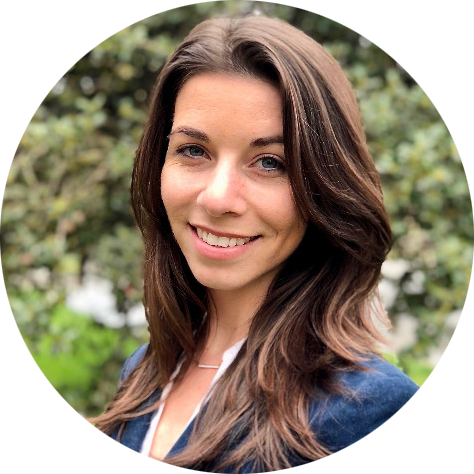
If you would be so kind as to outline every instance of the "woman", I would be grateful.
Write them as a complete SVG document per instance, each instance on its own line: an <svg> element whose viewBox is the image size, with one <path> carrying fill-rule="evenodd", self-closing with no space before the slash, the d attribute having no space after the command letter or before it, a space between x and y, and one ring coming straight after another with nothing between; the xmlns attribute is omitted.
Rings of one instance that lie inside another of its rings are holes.
<svg viewBox="0 0 474 474"><path fill-rule="evenodd" d="M391 234L378 175L368 151L357 104L349 83L339 65L319 44L283 21L253 15L240 20L218 19L206 21L194 28L163 68L157 81L149 117L137 152L132 181L132 205L145 242L144 275L144 299L151 343L137 350L124 364L119 390L107 410L97 421L97 427L132 449L176 465L204 471L227 472L259 472L285 468L315 460L350 445L386 421L416 392L416 384L375 354L380 337L373 323L375 315L388 325L376 292L381 266L390 248Z"/></svg>

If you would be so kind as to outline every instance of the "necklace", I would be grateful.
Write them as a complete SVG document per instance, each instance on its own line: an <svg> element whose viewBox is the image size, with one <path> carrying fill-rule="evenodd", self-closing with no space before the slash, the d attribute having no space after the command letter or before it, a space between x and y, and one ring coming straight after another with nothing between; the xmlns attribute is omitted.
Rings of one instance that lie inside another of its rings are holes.
<svg viewBox="0 0 474 474"><path fill-rule="evenodd" d="M200 368L207 369L217 369L221 366L219 365L212 365L198 364L199 369Z"/></svg>

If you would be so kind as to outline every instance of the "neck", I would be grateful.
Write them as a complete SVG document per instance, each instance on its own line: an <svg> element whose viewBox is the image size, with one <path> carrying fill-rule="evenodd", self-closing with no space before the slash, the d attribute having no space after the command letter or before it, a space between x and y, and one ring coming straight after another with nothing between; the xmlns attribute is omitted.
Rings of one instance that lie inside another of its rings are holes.
<svg viewBox="0 0 474 474"><path fill-rule="evenodd" d="M236 290L209 290L209 299L210 301L208 314L210 325L209 335L206 345L205 353L217 354L221 353L234 344L247 336L251 322L254 316L263 302L269 285L262 286L260 289L255 285L249 289L245 288Z"/></svg>

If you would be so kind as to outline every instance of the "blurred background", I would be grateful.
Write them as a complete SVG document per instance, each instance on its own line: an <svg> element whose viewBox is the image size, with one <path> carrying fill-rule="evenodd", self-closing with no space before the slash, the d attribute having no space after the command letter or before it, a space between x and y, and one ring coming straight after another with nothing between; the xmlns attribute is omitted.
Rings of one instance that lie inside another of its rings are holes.
<svg viewBox="0 0 474 474"><path fill-rule="evenodd" d="M470 195L461 162L448 130L430 100L407 73L392 59L367 39L337 23L309 12L273 3L229 0L191 5L156 15L126 28L92 50L57 82L34 116L21 141L8 178L2 210L0 240L3 270L10 303L21 333L36 362L57 391L80 413L87 416L100 414L115 391L122 362L136 347L147 341L148 334L141 299L141 239L133 220L128 196L134 155L145 121L150 92L160 66L194 25L211 16L240 16L250 13L260 13L285 19L323 44L341 63L356 91L365 125L369 146L382 178L386 205L391 217L394 240L393 249L384 265L380 291L394 326L382 351L420 385L426 380L447 345L460 314L467 291L472 263L473 222Z"/></svg>

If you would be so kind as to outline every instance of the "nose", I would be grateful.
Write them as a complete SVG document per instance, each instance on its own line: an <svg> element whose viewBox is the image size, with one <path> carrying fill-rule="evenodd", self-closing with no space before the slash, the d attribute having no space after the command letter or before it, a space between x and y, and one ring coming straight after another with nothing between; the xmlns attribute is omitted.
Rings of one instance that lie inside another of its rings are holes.
<svg viewBox="0 0 474 474"><path fill-rule="evenodd" d="M243 177L233 162L227 162L223 160L207 172L200 192L197 199L197 203L205 208L206 212L213 217L218 217L226 214L243 215L247 208L247 203L245 198Z"/></svg>

